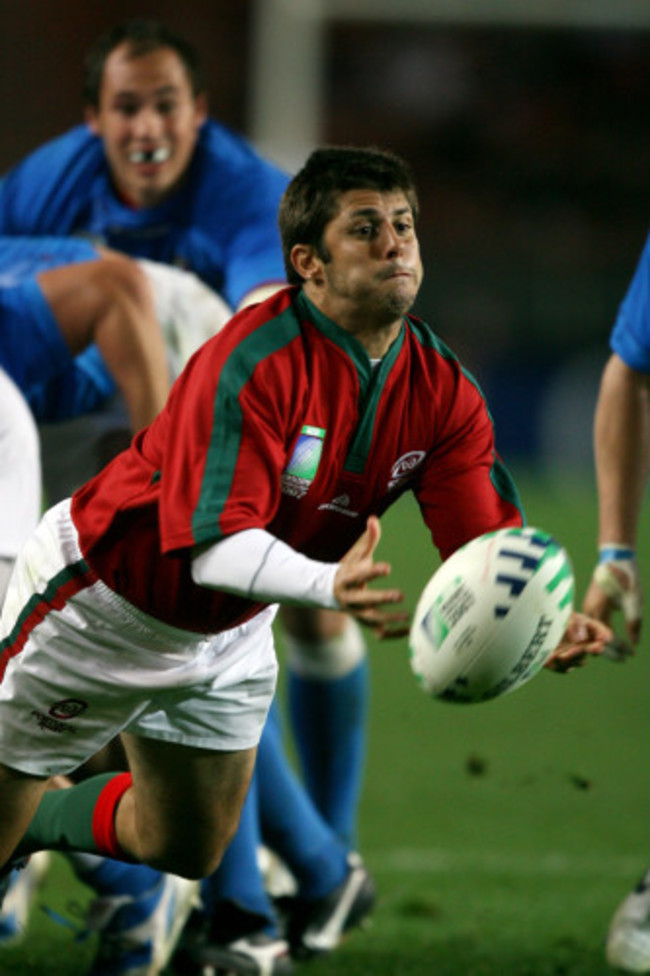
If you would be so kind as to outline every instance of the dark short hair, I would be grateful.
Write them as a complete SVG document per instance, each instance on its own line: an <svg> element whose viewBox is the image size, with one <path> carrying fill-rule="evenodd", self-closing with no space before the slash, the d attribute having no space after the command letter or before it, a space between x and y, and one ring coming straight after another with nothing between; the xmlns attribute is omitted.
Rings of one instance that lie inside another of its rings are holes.
<svg viewBox="0 0 650 976"><path fill-rule="evenodd" d="M302 279L293 266L290 255L295 244L312 245L322 258L328 259L322 245L325 228L337 213L339 196L351 189L373 189L382 192L402 190L414 214L418 214L418 199L413 176L409 165L394 153L376 148L338 147L324 147L313 151L302 168L291 181L284 193L279 210L279 225L287 280L292 284L300 284Z"/></svg>
<svg viewBox="0 0 650 976"><path fill-rule="evenodd" d="M100 37L88 52L86 58L83 91L84 104L98 108L101 85L106 61L110 54L119 46L126 43L132 56L137 57L162 48L170 48L178 55L187 73L194 96L202 93L205 89L197 51L187 40L155 19L134 18L114 27Z"/></svg>

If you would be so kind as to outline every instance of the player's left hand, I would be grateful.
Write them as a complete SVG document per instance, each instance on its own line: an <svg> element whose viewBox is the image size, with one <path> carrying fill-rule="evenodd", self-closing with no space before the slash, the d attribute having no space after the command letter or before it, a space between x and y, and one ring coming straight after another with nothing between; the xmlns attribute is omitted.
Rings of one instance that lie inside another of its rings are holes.
<svg viewBox="0 0 650 976"><path fill-rule="evenodd" d="M604 654L607 644L612 641L614 636L612 629L602 622L585 614L574 611L571 616L563 637L544 667L560 673L565 673L577 667L584 665L590 656Z"/></svg>
<svg viewBox="0 0 650 976"><path fill-rule="evenodd" d="M334 594L341 610L348 612L362 624L370 628L380 638L404 637L409 631L409 614L399 610L390 609L391 604L400 603L404 597L400 589L372 588L367 585L389 575L391 567L387 562L375 562L374 555L381 536L380 520L375 516L369 516L365 530L341 560L334 581Z"/></svg>

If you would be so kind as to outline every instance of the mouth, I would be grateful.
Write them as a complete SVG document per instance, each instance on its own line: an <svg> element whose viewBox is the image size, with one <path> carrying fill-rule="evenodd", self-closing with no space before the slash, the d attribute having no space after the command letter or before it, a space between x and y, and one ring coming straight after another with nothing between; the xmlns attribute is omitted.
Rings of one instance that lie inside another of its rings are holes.
<svg viewBox="0 0 650 976"><path fill-rule="evenodd" d="M414 274L413 270L405 267L393 267L385 272L381 277L385 280L390 280L396 278L412 278Z"/></svg>
<svg viewBox="0 0 650 976"><path fill-rule="evenodd" d="M166 146L161 146L154 149L140 149L131 151L128 156L130 164L141 165L161 164L167 161L171 155L171 149Z"/></svg>

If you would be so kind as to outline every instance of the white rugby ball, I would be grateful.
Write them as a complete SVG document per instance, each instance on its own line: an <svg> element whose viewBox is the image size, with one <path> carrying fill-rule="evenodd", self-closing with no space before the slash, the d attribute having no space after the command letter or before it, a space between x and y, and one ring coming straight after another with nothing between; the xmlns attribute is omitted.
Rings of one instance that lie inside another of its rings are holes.
<svg viewBox="0 0 650 976"><path fill-rule="evenodd" d="M435 698L458 703L476 703L495 698L518 688L538 673L560 641L572 612L575 586L571 562L564 548L546 532L535 527L502 529L476 538L458 550L441 565L424 589L417 606L410 631L410 657L412 670L423 688Z"/></svg>

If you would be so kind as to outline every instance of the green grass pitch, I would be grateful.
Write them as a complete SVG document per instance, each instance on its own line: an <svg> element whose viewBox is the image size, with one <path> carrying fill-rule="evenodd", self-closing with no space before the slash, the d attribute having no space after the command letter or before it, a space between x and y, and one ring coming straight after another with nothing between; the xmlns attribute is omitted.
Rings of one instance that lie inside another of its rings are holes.
<svg viewBox="0 0 650 976"><path fill-rule="evenodd" d="M379 884L380 900L371 925L351 936L332 958L297 967L313 976L600 976L611 972L603 959L603 944L611 913L650 860L648 817L650 750L647 722L650 652L643 645L635 658L623 665L596 660L583 670L562 676L545 672L509 697L477 706L446 705L428 700L410 674L406 642L371 643L372 693L366 781L362 807L360 847ZM0 952L0 974L83 975L93 954L94 940L78 943L70 929L55 924L39 907L42 903L69 917L71 902L82 906L90 894L73 879L66 863L57 856L32 913L28 937L22 946ZM594 562L596 513L592 481L563 483L558 474L546 482L521 475L519 482L529 522L555 534L572 555L580 598ZM437 562L415 506L407 499L384 518L381 554L393 562L395 582L404 588L410 609ZM649 565L648 543L641 547L641 565ZM648 538L646 519L640 536Z"/></svg>

